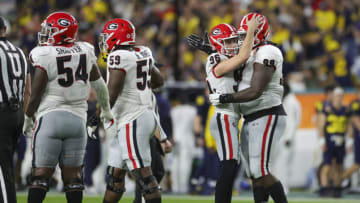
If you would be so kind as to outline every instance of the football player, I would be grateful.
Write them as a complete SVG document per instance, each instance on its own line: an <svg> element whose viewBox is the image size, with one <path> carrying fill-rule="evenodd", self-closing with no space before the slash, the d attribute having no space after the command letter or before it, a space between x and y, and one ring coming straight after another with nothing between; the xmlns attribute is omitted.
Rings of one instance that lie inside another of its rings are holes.
<svg viewBox="0 0 360 203"><path fill-rule="evenodd" d="M228 24L220 24L212 28L210 35L210 42L212 46L216 51L208 56L206 66L207 82L210 93L236 93L239 80L241 80L241 69L229 71L231 69L238 68L248 60L251 50L254 37L254 32L261 20L254 18L249 23L249 31L244 44L239 52L238 36L236 28ZM230 203L232 196L232 190L240 159L239 140L239 131L238 124L241 117L240 113L239 104L228 103L215 106L215 112L210 121L210 131L216 142L217 150L220 161L220 175L216 183L215 198L215 203ZM237 58L238 63L228 64L227 61L230 58Z"/></svg>
<svg viewBox="0 0 360 203"><path fill-rule="evenodd" d="M115 123L110 108L108 91L97 66L93 46L86 42L76 42L76 35L79 27L77 21L71 14L64 12L55 12L48 16L41 25L41 30L38 34L38 46L33 49L30 54L30 60L35 69L35 73L32 88L32 93L26 114L24 128L27 135L32 127L32 122L36 117L34 132L32 138L32 175L28 198L28 203L37 203L42 202L49 188L49 180L54 172L55 167L59 163L61 169L67 201L73 203L82 201L82 192L84 188L82 170L87 137L86 122L87 100L89 96L90 87L94 88L105 119L107 124Z"/></svg>
<svg viewBox="0 0 360 203"><path fill-rule="evenodd" d="M115 203L120 200L125 189L125 175L128 169L135 177L137 182L141 187L143 195L147 203L156 203L161 202L161 195L160 188L153 174L150 166L151 162L151 157L149 140L156 128L157 124L154 112L152 108L152 89L163 85L163 80L158 70L154 65L154 59L151 51L148 47L142 46L135 46L135 28L129 20L121 19L113 19L106 23L100 36L99 45L102 51L108 53L107 60L107 69L108 67L107 80L112 111L117 119L117 134L110 144L109 153L107 175L107 187L103 202L106 203Z"/></svg>
<svg viewBox="0 0 360 203"><path fill-rule="evenodd" d="M326 196L331 195L335 197L341 197L341 185L343 168L343 164L345 153L345 134L347 131L348 116L348 112L346 106L342 103L344 94L343 89L337 86L333 91L332 96L330 100L324 107L321 114L320 113L318 123L319 121L318 131L320 136L322 140L323 160L324 165L320 175L320 181L322 187L320 191L320 196ZM333 179L334 190L330 189L329 178ZM329 174L331 169L333 173Z"/></svg>
<svg viewBox="0 0 360 203"><path fill-rule="evenodd" d="M271 169L274 156L273 150L277 148L277 145L284 131L286 124L286 114L282 105L283 88L282 83L282 68L283 58L281 50L268 41L270 33L269 25L264 15L256 13L249 13L242 18L239 25L238 32L241 43L249 30L249 21L256 16L262 16L263 20L256 30L254 34L253 48L250 57L242 71L242 78L238 87L238 92L234 93L214 93L210 95L210 101L215 105L222 105L232 103L240 103L239 108L245 119L241 133L241 147L244 157L248 164L249 174L252 177L254 198L256 203L267 202L269 193L276 203L288 202L282 184L271 173ZM239 63L239 59L234 57L225 61L228 64ZM235 67L229 70L234 71Z"/></svg>

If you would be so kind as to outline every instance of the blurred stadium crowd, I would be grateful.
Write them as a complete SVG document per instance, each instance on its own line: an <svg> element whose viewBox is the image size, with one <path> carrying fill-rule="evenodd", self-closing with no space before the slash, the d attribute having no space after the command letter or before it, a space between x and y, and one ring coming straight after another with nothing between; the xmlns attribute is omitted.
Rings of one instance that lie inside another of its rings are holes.
<svg viewBox="0 0 360 203"><path fill-rule="evenodd" d="M136 27L136 42L150 47L168 84L179 81L183 84L199 84L204 81L206 76L204 67L207 55L188 46L185 37L193 33L201 35L219 23L228 23L237 27L242 16L250 11L255 11L264 15L268 18L272 31L272 40L282 49L284 56L284 74L291 88L295 91L301 92L316 88L322 88L331 84L336 84L348 89L360 83L360 0L211 0L204 1L194 0L90 0L0 0L0 14L8 19L11 26L8 36L10 40L23 49L26 55L37 45L37 33L40 29L41 22L49 13L59 10L67 11L74 15L79 23L78 39L95 45L97 54L100 54L97 45L98 36L106 21L118 17L129 19ZM174 155L170 155L168 162L176 163L168 171L179 171L178 181L172 180L180 185L173 185L173 190L177 192L188 192L187 185L188 180L183 178L183 170L188 170L185 175L192 174L193 178L192 186L202 181L198 176L209 173L206 177L210 177L209 188L214 186L216 178L216 166L201 165L201 157L206 157L208 163L216 163L217 155L211 149L197 153L195 147L204 145L204 140L193 138L192 133L201 136L206 133L206 122L210 105L204 97L196 97L192 99L197 105L179 105L170 110L170 104L166 97L157 96L163 125L170 130L166 133L170 135L182 134L188 137L175 140ZM98 63L105 74L106 65L99 56ZM198 162L186 162L183 158L188 159L193 156L198 158ZM171 124L170 118L177 121L187 121L177 125ZM178 159L174 158L180 153L184 153ZM189 139L193 139L194 143L189 144ZM202 85L199 90L203 94ZM208 191L203 190L205 194L213 190ZM183 132L186 128L190 132ZM184 102L183 97L179 103ZM207 171L209 168L215 172Z"/></svg>
<svg viewBox="0 0 360 203"><path fill-rule="evenodd" d="M79 39L93 43L97 43L97 37L104 23L108 20L115 17L123 17L131 20L137 29L137 42L151 47L158 62L163 65L163 72L167 77L167 81L184 81L189 82L202 81L205 76L203 66L206 59L206 55L189 47L183 37L193 33L202 34L218 23L229 23L237 27L241 17L249 11L256 11L268 17L272 30L272 41L278 44L281 48L285 56L284 73L289 79L291 87L297 91L303 91L309 88L317 88L336 83L344 87L351 87L358 83L358 79L360 75L360 60L358 48L360 44L360 0L345 0L341 1L331 0L217 0L202 1L198 0L145 0L141 1L129 0L118 1L114 0L39 0L35 1L25 0L0 1L2 15L7 16L11 23L11 31L10 36L26 51L30 50L36 45L37 33L40 28L41 21L50 11L65 10L73 14L79 21L80 26Z"/></svg>

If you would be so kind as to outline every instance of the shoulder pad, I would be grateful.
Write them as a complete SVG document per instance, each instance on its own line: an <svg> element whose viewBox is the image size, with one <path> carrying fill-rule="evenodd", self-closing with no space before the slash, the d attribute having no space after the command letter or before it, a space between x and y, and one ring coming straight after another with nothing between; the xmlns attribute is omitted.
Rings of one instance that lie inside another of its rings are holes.
<svg viewBox="0 0 360 203"><path fill-rule="evenodd" d="M271 44L266 44L262 46L260 46L257 48L257 52L261 51L262 52L275 54L279 54L282 55L281 52L281 50L277 47Z"/></svg>
<svg viewBox="0 0 360 203"><path fill-rule="evenodd" d="M75 43L81 46L82 45L87 48L91 50L92 51L94 51L94 46L91 44L87 42L82 41L78 42Z"/></svg>
<svg viewBox="0 0 360 203"><path fill-rule="evenodd" d="M149 55L147 56L152 57L152 52L150 48L145 46L136 46L134 47L137 53L138 52L144 53L141 55Z"/></svg>
<svg viewBox="0 0 360 203"><path fill-rule="evenodd" d="M129 55L131 55L131 52L127 50L121 49L113 51L110 53L109 53L108 57L112 55L121 55L122 58L125 58Z"/></svg>
<svg viewBox="0 0 360 203"><path fill-rule="evenodd" d="M51 51L51 47L47 46L39 46L35 47L35 48L31 50L30 55L34 55L43 56L48 55Z"/></svg>

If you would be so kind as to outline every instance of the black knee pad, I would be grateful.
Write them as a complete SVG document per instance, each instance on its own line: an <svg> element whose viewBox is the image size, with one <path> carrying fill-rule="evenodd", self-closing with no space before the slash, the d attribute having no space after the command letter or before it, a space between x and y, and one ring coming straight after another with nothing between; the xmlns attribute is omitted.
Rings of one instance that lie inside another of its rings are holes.
<svg viewBox="0 0 360 203"><path fill-rule="evenodd" d="M220 162L221 167L220 176L226 179L234 179L238 171L238 165L236 160L225 160Z"/></svg>
<svg viewBox="0 0 360 203"><path fill-rule="evenodd" d="M160 187L157 183L156 179L153 175L146 177L142 177L139 170L134 170L134 174L136 178L136 182L140 185L141 190L143 194L151 194L155 193L159 191L160 193L161 189ZM150 183L155 183L158 185L156 186L150 186L149 187Z"/></svg>
<svg viewBox="0 0 360 203"><path fill-rule="evenodd" d="M64 190L65 192L80 191L84 190L84 188L83 179L81 178L75 178L69 181L64 183Z"/></svg>
<svg viewBox="0 0 360 203"><path fill-rule="evenodd" d="M43 189L47 192L49 189L49 178L41 176L32 176L31 179L31 183L30 181L31 186L38 187L42 188Z"/></svg>
<svg viewBox="0 0 360 203"><path fill-rule="evenodd" d="M121 194L125 192L125 187L122 186L119 188L115 186L116 183L120 183L118 184L124 183L124 179L122 178L120 178L114 177L114 167L108 166L107 171L107 189L111 191L116 193Z"/></svg>

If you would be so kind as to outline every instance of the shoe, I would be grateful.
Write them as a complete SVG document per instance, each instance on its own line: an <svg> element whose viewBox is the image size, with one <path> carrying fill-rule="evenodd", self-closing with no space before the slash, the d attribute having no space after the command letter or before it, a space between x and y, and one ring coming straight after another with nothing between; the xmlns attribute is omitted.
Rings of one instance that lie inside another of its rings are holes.
<svg viewBox="0 0 360 203"><path fill-rule="evenodd" d="M333 192L332 197L337 198L341 198L342 196L342 188L341 187L337 187L335 188L334 188Z"/></svg>

